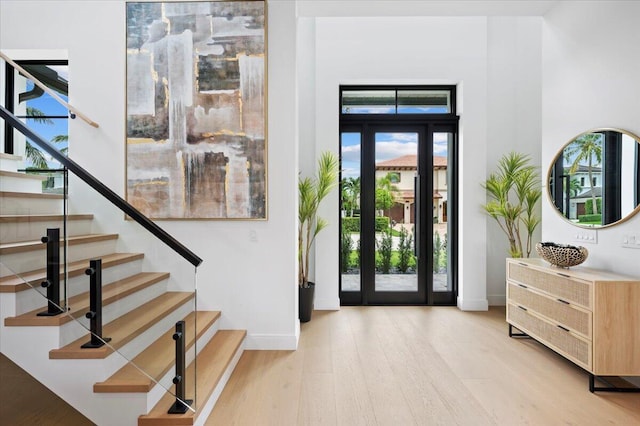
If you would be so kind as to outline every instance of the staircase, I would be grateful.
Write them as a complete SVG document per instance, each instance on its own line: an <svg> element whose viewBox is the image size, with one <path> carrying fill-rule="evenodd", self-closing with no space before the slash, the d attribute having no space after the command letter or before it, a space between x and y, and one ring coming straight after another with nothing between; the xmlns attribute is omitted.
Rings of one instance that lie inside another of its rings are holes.
<svg viewBox="0 0 640 426"><path fill-rule="evenodd" d="M0 341L0 351L97 425L191 425L204 423L241 355L246 332L242 330L219 330L220 312L194 310L195 292L178 291L171 284L171 271L144 271L145 253L118 252L117 248L126 235L91 232L96 223L91 213L68 215L69 231L67 282L70 315L37 316L48 305L39 284L46 278L45 244L39 240L49 226L62 228L62 195L42 193L42 177L20 173L21 158L0 153ZM88 278L85 273L92 258L102 258L103 336L112 338L108 346L88 349L80 347L91 339L87 330L89 322L84 316L89 309ZM195 411L182 414L166 414L175 399L172 381L175 373L175 343L173 339L175 323L180 320L186 321L186 397L191 400L196 395Z"/></svg>

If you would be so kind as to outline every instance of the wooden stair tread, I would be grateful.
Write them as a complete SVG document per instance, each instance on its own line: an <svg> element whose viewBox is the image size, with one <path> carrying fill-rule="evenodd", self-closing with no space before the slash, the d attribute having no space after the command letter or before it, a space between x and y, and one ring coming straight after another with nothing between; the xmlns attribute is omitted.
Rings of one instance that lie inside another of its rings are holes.
<svg viewBox="0 0 640 426"><path fill-rule="evenodd" d="M0 293L5 292L16 292L26 290L31 288L27 283L36 286L40 286L40 284L46 277L46 267L36 270L22 273L18 276L12 275L0 278ZM103 269L145 258L143 253L114 253L101 256ZM85 270L89 267L89 261L93 258L88 258L69 263L67 269L68 276L73 277L83 275ZM61 264L60 273L61 280L63 277L64 269Z"/></svg>
<svg viewBox="0 0 640 426"><path fill-rule="evenodd" d="M42 175L30 174L22 172L16 172L10 171L0 170L0 176L19 178L27 179L31 179L40 181L44 181L47 180L47 177Z"/></svg>
<svg viewBox="0 0 640 426"><path fill-rule="evenodd" d="M49 199L57 199L61 200L65 198L62 194L46 193L36 193L24 192L4 191L0 191L0 198L26 198Z"/></svg>
<svg viewBox="0 0 640 426"><path fill-rule="evenodd" d="M196 392L198 396L197 407L203 407L211 395L246 336L246 330L220 330L201 351L197 359L197 375ZM147 415L143 415L138 418L138 426L163 425L193 425L199 413L198 408L194 414L191 410L184 414L168 414L167 410L175 401L175 396L167 391L165 394L152 410ZM187 384L186 389L187 399L193 399L194 387ZM187 367L186 377L194 377L194 362Z"/></svg>
<svg viewBox="0 0 640 426"><path fill-rule="evenodd" d="M111 347L118 350L166 316L174 310L194 297L194 292L168 292L160 296L107 324L103 325L103 336L112 338L108 345L104 345L100 348L81 349L81 345L91 340L89 334L61 348L50 350L49 359L98 359L107 357L112 351Z"/></svg>
<svg viewBox="0 0 640 426"><path fill-rule="evenodd" d="M17 242L0 244L0 255L18 253L46 248L46 243L43 243L39 240L33 241ZM104 241L109 240L114 240L118 238L118 234L87 234L83 235L73 236L67 238L68 244L73 245ZM62 238L59 244L63 244Z"/></svg>
<svg viewBox="0 0 640 426"><path fill-rule="evenodd" d="M29 215L0 215L0 224L5 223L16 223L33 222L56 221L61 221L64 219L64 215L58 214L31 214ZM68 220L92 220L94 216L91 214L70 214L66 216Z"/></svg>
<svg viewBox="0 0 640 426"><path fill-rule="evenodd" d="M175 332L174 326L164 334L126 365L105 381L94 384L93 391L97 393L140 392L149 392L155 384L148 376L152 377L155 381L159 381L175 364L175 344L172 337ZM196 318L196 313L192 312L185 317L186 333L185 345L187 352L196 339L201 337L220 316L220 311L199 311ZM197 326L197 337L195 330Z"/></svg>
<svg viewBox="0 0 640 426"><path fill-rule="evenodd" d="M69 298L69 305L72 309L68 315L46 316L37 316L37 313L46 309L45 306L18 316L5 318L5 326L59 326L69 322L74 318L82 317L89 309L89 292L83 293ZM115 302L129 295L141 290L169 277L169 273L143 272L114 282L103 286L102 293L103 307Z"/></svg>

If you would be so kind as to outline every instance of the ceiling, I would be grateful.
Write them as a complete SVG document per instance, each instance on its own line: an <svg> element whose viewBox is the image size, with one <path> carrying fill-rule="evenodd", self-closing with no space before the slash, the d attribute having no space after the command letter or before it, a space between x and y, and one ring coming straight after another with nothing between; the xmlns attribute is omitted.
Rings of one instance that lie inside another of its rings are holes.
<svg viewBox="0 0 640 426"><path fill-rule="evenodd" d="M297 14L301 17L351 17L402 16L542 16L562 0L406 0L297 0Z"/></svg>

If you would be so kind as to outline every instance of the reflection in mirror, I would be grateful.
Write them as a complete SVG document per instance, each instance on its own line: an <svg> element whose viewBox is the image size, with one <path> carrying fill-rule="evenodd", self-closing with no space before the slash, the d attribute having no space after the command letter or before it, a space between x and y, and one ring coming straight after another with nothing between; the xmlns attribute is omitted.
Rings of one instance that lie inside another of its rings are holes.
<svg viewBox="0 0 640 426"><path fill-rule="evenodd" d="M640 210L640 138L626 131L615 129L596 129L579 135L564 146L554 160L549 170L549 197L560 214L571 223L583 227L599 227L608 226L624 221Z"/></svg>

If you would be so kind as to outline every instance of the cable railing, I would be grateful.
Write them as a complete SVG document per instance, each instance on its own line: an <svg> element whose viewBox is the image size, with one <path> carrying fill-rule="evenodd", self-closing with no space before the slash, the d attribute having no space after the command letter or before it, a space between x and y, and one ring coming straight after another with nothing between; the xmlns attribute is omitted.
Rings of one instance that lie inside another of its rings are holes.
<svg viewBox="0 0 640 426"><path fill-rule="evenodd" d="M197 267L202 263L202 259L156 224L129 203L71 159L63 154L51 144L30 129L14 115L1 105L0 107L0 114L11 126L37 145L59 163L73 173L83 181L131 218L190 263Z"/></svg>
<svg viewBox="0 0 640 426"><path fill-rule="evenodd" d="M65 101L52 90L38 79L6 55L0 51L0 58L1 58L26 77L33 81L33 83L63 106L70 112L71 118L79 117L84 121L93 127L98 128L99 124L92 120L84 114L67 102Z"/></svg>

